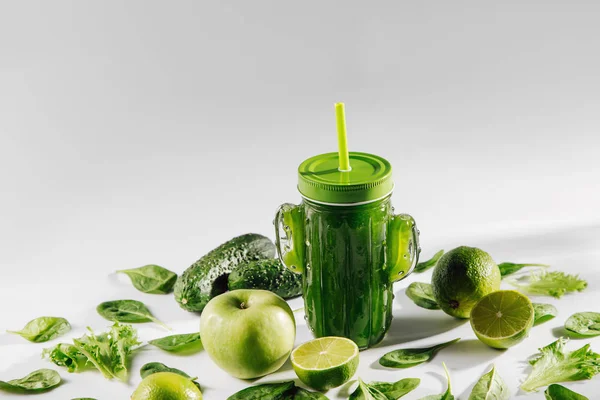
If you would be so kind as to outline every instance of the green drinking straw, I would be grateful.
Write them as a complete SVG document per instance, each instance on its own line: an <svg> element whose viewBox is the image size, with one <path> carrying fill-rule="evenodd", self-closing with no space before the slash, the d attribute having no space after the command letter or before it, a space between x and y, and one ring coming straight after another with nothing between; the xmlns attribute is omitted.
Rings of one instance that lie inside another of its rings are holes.
<svg viewBox="0 0 600 400"><path fill-rule="evenodd" d="M338 137L339 159L339 165L338 169L341 171L351 171L347 141L346 127L345 116L344 103L336 103L335 106L336 118Z"/></svg>

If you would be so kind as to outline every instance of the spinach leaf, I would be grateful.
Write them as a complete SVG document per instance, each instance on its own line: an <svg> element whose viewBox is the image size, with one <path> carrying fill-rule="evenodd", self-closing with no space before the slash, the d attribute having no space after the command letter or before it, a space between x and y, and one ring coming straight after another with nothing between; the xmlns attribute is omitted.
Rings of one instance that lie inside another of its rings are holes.
<svg viewBox="0 0 600 400"><path fill-rule="evenodd" d="M448 383L448 385L447 390L443 393L439 395L430 395L422 398L419 400L455 400L455 397L452 395L451 390L451 385L449 373L444 363L442 363L443 366L445 371Z"/></svg>
<svg viewBox="0 0 600 400"><path fill-rule="evenodd" d="M151 362L143 365L140 370L140 375L142 379L146 378L146 377L155 373L162 372L171 372L185 377L191 379L189 375L182 371L178 369L169 367L164 364L157 362Z"/></svg>
<svg viewBox="0 0 600 400"><path fill-rule="evenodd" d="M418 263L414 269L414 272L418 272L419 273L423 272L436 265L437 263L444 253L444 250L439 250L432 258L423 262Z"/></svg>
<svg viewBox="0 0 600 400"><path fill-rule="evenodd" d="M370 382L369 386L376 389L386 396L388 400L396 400L407 394L412 391L418 387L420 383L420 379L416 378L405 378L393 383L379 382Z"/></svg>
<svg viewBox="0 0 600 400"><path fill-rule="evenodd" d="M550 384L544 393L546 400L589 400L588 398L575 392L570 390L562 385L554 384Z"/></svg>
<svg viewBox="0 0 600 400"><path fill-rule="evenodd" d="M504 262L499 264L498 265L502 277L512 274L526 267L543 267L547 268L550 265L542 264L530 263L520 264L508 262Z"/></svg>
<svg viewBox="0 0 600 400"><path fill-rule="evenodd" d="M198 382L196 382L197 377L191 377L186 373L181 370L174 368L169 367L164 364L157 362L152 362L146 364L141 367L140 371L140 375L142 379L146 378L146 377L155 373L162 372L169 372L177 374L185 377L189 379L201 390L202 390Z"/></svg>
<svg viewBox="0 0 600 400"><path fill-rule="evenodd" d="M178 353L191 353L196 352L202 349L202 344L200 336L200 333L191 333L189 334L181 334L173 335L149 341L148 343L166 351Z"/></svg>
<svg viewBox="0 0 600 400"><path fill-rule="evenodd" d="M37 393L46 391L58 386L61 382L61 377L56 371L49 369L39 369L20 379L14 379L6 382L4 381L0 381L0 390L15 393Z"/></svg>
<svg viewBox="0 0 600 400"><path fill-rule="evenodd" d="M432 310L436 310L440 309L440 308L433 294L431 284L419 282L413 282L407 287L406 291L406 295L417 305L423 308Z"/></svg>
<svg viewBox="0 0 600 400"><path fill-rule="evenodd" d="M138 268L132 269L118 270L117 273L124 273L128 275L135 288L144 293L157 294L166 294L171 292L177 279L177 275L171 271L157 265L147 265Z"/></svg>
<svg viewBox="0 0 600 400"><path fill-rule="evenodd" d="M556 307L550 304L532 303L534 310L534 326L541 324L550 320L554 318L558 314Z"/></svg>
<svg viewBox="0 0 600 400"><path fill-rule="evenodd" d="M295 389L295 385L294 381L284 381L286 382L269 383L258 385L246 388L230 396L227 400L278 400L289 399L284 395L288 394Z"/></svg>
<svg viewBox="0 0 600 400"><path fill-rule="evenodd" d="M565 323L565 328L571 336L595 336L600 335L600 313L592 312L580 312L582 313L577 313L570 316Z"/></svg>
<svg viewBox="0 0 600 400"><path fill-rule="evenodd" d="M130 325L122 325L115 323L108 332L104 332L96 335L89 327L89 333L78 339L74 339L72 344L59 344L52 348L45 349L42 355L48 358L57 365L65 367L71 372L79 372L91 366L97 369L108 379L116 378L123 381L127 380L129 357L136 346L140 344L137 338L137 331Z"/></svg>
<svg viewBox="0 0 600 400"><path fill-rule="evenodd" d="M300 387L296 387L285 393L281 400L329 400L326 396L321 393L317 392L312 392Z"/></svg>
<svg viewBox="0 0 600 400"><path fill-rule="evenodd" d="M497 374L494 365L489 372L483 375L474 387L468 399L469 400L510 400L510 392L504 380Z"/></svg>
<svg viewBox="0 0 600 400"><path fill-rule="evenodd" d="M359 378L358 381L358 386L354 392L350 395L349 400L388 400L388 397L380 391L370 385L366 384Z"/></svg>
<svg viewBox="0 0 600 400"><path fill-rule="evenodd" d="M460 337L451 341L443 343L430 347L424 348L404 349L400 349L389 352L379 359L380 365L392 368L407 368L415 366L430 360L437 351L459 341Z"/></svg>
<svg viewBox="0 0 600 400"><path fill-rule="evenodd" d="M142 302L135 300L115 300L101 303L96 309L99 314L104 318L110 321L135 323L148 322L154 322L169 330L171 329L162 322L155 318L148 309Z"/></svg>
<svg viewBox="0 0 600 400"><path fill-rule="evenodd" d="M71 327L69 323L66 319L59 317L39 317L28 322L23 329L16 331L6 331L9 333L17 334L31 342L39 343L51 340L69 331Z"/></svg>

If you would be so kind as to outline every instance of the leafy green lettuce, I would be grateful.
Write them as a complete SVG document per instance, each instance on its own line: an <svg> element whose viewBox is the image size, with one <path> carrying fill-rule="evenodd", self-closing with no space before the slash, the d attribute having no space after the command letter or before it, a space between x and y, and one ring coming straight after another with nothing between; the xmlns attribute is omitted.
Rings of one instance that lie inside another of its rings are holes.
<svg viewBox="0 0 600 400"><path fill-rule="evenodd" d="M543 271L539 272L534 272L527 276L522 277L518 279L509 280L509 283L521 290L532 295L545 295L557 298L562 297L565 293L579 291L583 291L587 286L587 282L576 275L566 274L560 271L554 271L550 272Z"/></svg>
<svg viewBox="0 0 600 400"><path fill-rule="evenodd" d="M132 352L140 343L137 337L137 331L131 325L115 323L108 332L104 332L97 335L88 327L89 333L78 339L74 339L72 344L59 344L52 348L45 349L42 355L57 365L65 367L71 372L79 372L88 368L96 368L108 379L116 378L122 381L126 381L128 374L127 365Z"/></svg>
<svg viewBox="0 0 600 400"><path fill-rule="evenodd" d="M565 344L568 339L561 338L556 341L544 347L539 349L540 353L529 362L532 366L532 370L530 374L520 387L525 391L533 391L541 387L554 383L590 379L595 375L600 373L600 355L592 351L588 343L579 349L572 352L565 351Z"/></svg>

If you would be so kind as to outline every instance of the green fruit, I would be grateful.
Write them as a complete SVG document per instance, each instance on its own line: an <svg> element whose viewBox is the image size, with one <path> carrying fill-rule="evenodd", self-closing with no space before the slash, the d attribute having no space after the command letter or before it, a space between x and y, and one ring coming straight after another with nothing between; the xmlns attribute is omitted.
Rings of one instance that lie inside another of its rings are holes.
<svg viewBox="0 0 600 400"><path fill-rule="evenodd" d="M227 291L227 276L241 264L256 260L273 258L275 254L275 246L268 238L258 234L246 234L235 238L221 245L201 258L189 267L177 280L174 287L175 298L182 308L189 311L201 312L211 298Z"/></svg>
<svg viewBox="0 0 600 400"><path fill-rule="evenodd" d="M301 381L310 387L317 390L324 391L341 385L348 381L356 372L359 361L359 350L356 344L351 340L340 337L323 337L305 343L296 348L292 353L291 360L294 370Z"/></svg>
<svg viewBox="0 0 600 400"><path fill-rule="evenodd" d="M516 291L510 290L500 290L483 297L475 306L472 311L470 323L477 337L484 343L493 348L504 349L514 346L526 338L533 325L535 312L532 304L528 297Z"/></svg>
<svg viewBox="0 0 600 400"><path fill-rule="evenodd" d="M228 286L230 290L243 289L259 289L268 290L286 299L298 296L302 293L302 275L292 272L282 264L280 260L276 259L267 259L251 262L239 266L228 276Z"/></svg>
<svg viewBox="0 0 600 400"><path fill-rule="evenodd" d="M147 376L139 385L132 395L131 400L202 400L203 397L201 392L191 379L185 377L171 372L159 372Z"/></svg>
<svg viewBox="0 0 600 400"><path fill-rule="evenodd" d="M259 290L239 289L222 294L209 301L200 318L200 332L203 345L212 360L221 368L233 376L242 379L252 379L275 372L285 363L293 348L296 331L295 319L289 305L280 297L269 291Z"/></svg>
<svg viewBox="0 0 600 400"><path fill-rule="evenodd" d="M462 246L452 250L441 257L433 271L432 280L432 287L434 296L441 309L449 315L459 318L469 318L472 309L481 298L490 293L499 290L501 279L500 270L489 254L481 249L470 247Z"/></svg>

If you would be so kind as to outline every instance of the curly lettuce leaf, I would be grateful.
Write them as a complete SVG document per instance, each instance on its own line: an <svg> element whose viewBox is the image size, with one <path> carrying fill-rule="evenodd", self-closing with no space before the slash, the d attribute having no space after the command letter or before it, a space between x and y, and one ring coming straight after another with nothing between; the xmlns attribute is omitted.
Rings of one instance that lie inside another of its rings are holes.
<svg viewBox="0 0 600 400"><path fill-rule="evenodd" d="M554 383L590 379L595 375L600 373L600 354L593 352L588 344L572 352L567 352L564 347L568 339L561 338L556 341L544 347L539 349L540 353L529 362L532 366L532 370L526 380L522 383L521 388L525 391L534 391L539 388Z"/></svg>
<svg viewBox="0 0 600 400"><path fill-rule="evenodd" d="M566 274L560 271L554 271L550 272L544 271L539 272L534 272L527 276L518 279L510 280L509 283L524 292L534 295L548 295L557 298L562 297L565 293L579 291L583 291L587 286L587 282L576 275Z"/></svg>
<svg viewBox="0 0 600 400"><path fill-rule="evenodd" d="M78 339L74 339L72 344L59 344L53 348L44 350L43 356L48 357L54 364L68 368L68 372L79 372L84 369L92 366L99 370L107 379L117 378L122 381L126 381L128 374L127 366L130 354L140 343L137 337L137 331L130 325L115 323L108 332L104 332L97 335L88 327L89 333Z"/></svg>

